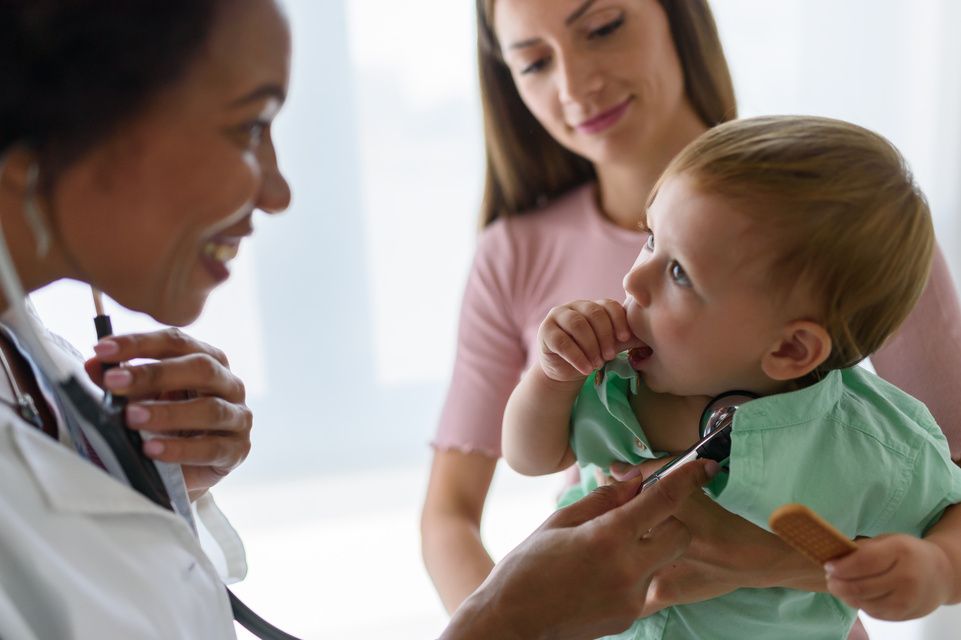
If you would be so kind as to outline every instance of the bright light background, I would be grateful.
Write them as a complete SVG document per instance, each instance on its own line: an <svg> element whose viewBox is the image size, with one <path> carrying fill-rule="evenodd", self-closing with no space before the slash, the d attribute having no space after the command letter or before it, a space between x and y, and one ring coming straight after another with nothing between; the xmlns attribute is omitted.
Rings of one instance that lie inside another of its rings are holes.
<svg viewBox="0 0 961 640"><path fill-rule="evenodd" d="M256 424L252 457L216 493L247 542L251 575L237 590L256 610L303 637L428 638L439 634L446 619L420 563L417 523L430 455L428 448L453 356L458 305L473 246L483 167L475 68L472 2L445 0L286 0L296 39L290 100L276 127L279 152L296 197L289 213L273 220L257 219L257 233L238 258L231 281L213 296L205 315L189 331L225 350L248 387ZM961 270L959 243L961 186L961 40L953 33L961 22L961 4L950 0L713 0L743 114L806 113L843 117L881 132L901 147L933 205L939 237L956 277ZM549 513L557 478L523 479L501 468L491 494L485 538L495 556L502 556ZM70 283L52 286L34 297L45 321L87 353L94 339L88 291ZM899 625L871 625L874 640L944 638L961 615ZM112 307L115 329L125 332L155 327L151 320Z"/></svg>

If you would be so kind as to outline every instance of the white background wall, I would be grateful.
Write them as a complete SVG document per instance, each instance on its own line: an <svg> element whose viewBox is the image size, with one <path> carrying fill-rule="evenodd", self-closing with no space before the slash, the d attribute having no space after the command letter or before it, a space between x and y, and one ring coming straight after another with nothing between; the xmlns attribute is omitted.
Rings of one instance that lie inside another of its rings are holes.
<svg viewBox="0 0 961 640"><path fill-rule="evenodd" d="M224 483L219 495L248 543L251 573L238 590L253 606L307 637L433 638L445 618L420 564L416 526L430 456L427 448L453 356L457 308L472 249L481 182L482 148L473 56L473 2L444 0L286 0L295 32L294 71L289 105L277 124L278 148L296 197L288 215L259 222L254 240L242 249L232 280L213 296L207 313L190 331L224 348L248 386L256 418L254 450L247 464ZM713 4L735 79L742 114L809 113L840 117L868 126L891 138L905 152L932 204L940 241L956 274L961 273L961 41L953 35L961 21L961 4L952 0L714 0ZM501 470L492 495L486 537L496 555L501 556L549 512L556 479L524 480ZM63 283L37 294L37 304L48 323L84 350L94 341L88 292ZM871 627L875 638L921 639L926 623ZM116 330L129 331L153 326L146 318L113 309ZM929 627L927 638L950 637Z"/></svg>

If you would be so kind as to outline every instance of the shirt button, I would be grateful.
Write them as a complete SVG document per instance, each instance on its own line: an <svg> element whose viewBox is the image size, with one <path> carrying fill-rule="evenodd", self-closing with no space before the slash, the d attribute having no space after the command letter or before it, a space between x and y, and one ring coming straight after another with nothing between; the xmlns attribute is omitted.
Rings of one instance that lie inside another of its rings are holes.
<svg viewBox="0 0 961 640"><path fill-rule="evenodd" d="M634 438L635 449L639 452L644 452L647 448L645 444L641 440L638 436Z"/></svg>

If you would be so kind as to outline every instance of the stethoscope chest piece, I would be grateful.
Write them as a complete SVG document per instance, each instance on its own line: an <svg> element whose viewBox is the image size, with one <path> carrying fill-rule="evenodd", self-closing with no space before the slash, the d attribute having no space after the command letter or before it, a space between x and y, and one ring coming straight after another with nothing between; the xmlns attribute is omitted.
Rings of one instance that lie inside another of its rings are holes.
<svg viewBox="0 0 961 640"><path fill-rule="evenodd" d="M730 455L732 443L732 430L735 415L739 406L758 397L754 394L744 391L730 391L714 397L705 408L701 415L699 423L700 440L684 453L645 480L639 491L656 482L688 462L699 459L711 459L726 468Z"/></svg>

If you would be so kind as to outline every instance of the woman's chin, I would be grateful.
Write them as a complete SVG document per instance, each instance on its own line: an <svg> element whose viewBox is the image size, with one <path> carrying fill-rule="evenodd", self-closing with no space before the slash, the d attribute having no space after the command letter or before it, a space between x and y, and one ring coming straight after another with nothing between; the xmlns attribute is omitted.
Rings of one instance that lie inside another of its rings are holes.
<svg viewBox="0 0 961 640"><path fill-rule="evenodd" d="M143 305L125 305L121 299L116 301L132 311L144 313L159 323L170 326L183 327L192 323L202 314L209 292L191 294L183 293L176 300L168 301L157 301Z"/></svg>

